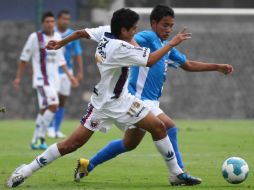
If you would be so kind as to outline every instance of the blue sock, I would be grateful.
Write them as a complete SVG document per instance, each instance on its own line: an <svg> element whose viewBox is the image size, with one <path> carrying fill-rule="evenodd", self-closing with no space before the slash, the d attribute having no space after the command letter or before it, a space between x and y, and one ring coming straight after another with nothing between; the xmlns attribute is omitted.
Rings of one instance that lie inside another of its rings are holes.
<svg viewBox="0 0 254 190"><path fill-rule="evenodd" d="M54 128L55 126L55 132L56 132L60 131L61 123L64 117L64 108L60 107L59 107L55 115L55 123Z"/></svg>
<svg viewBox="0 0 254 190"><path fill-rule="evenodd" d="M177 136L178 129L175 127L168 129L167 133L170 140L172 144L173 148L174 149L178 164L180 168L184 169L184 165L182 160L180 152L178 147Z"/></svg>
<svg viewBox="0 0 254 190"><path fill-rule="evenodd" d="M125 152L128 150L124 147L123 140L121 139L117 139L119 140L114 140L112 141L102 149L95 155L90 159L88 167L88 172L92 171L96 166L115 157L120 154Z"/></svg>

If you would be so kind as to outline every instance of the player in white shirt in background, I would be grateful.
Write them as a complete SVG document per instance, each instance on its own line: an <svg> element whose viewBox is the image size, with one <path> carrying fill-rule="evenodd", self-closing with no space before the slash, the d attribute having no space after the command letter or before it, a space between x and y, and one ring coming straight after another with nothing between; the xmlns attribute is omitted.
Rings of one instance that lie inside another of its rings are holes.
<svg viewBox="0 0 254 190"><path fill-rule="evenodd" d="M60 40L61 36L56 32L54 32L55 20L53 13L49 12L45 12L42 18L42 30L32 33L29 37L24 47L20 57L20 60L15 80L13 81L14 87L18 89L20 87L21 79L25 66L30 60L32 61L33 79L33 86L37 93L39 108L40 110L37 116L36 121L36 126L32 140L31 147L33 149L47 149L47 146L45 142L45 135L48 127L53 118L56 111L58 107L59 101L58 97L59 85L59 79L58 66L61 66L71 82L73 86L77 86L78 82L69 72L67 68L62 49L56 50L47 50L45 47L47 43L51 40Z"/></svg>
<svg viewBox="0 0 254 190"><path fill-rule="evenodd" d="M144 102L129 93L127 88L128 82L127 82L129 66L145 66L150 67L154 64L173 48L185 40L191 38L191 33L183 32L178 33L170 42L160 49L150 54L150 48L142 48L131 45L132 41L136 45L133 41L133 37L137 31L137 23L139 19L139 15L135 12L129 9L122 8L114 12L111 22L111 33L105 33L97 46L95 57L101 75L101 79L94 89L90 104L88 106L87 112L81 120L79 127L74 131L70 137L63 141L52 145L45 151L37 157L29 164L23 164L14 171L6 184L9 187L16 187L22 183L35 172L57 159L76 150L86 143L95 132L99 130L104 132L108 130L116 123L125 128L134 125L139 128L150 132L154 143L158 151L163 158L168 169L170 177L176 180L184 180L186 184L197 184L197 180L191 177L179 167L175 155L172 145L167 135L164 123L154 116ZM70 42L82 37L86 38L90 35L84 30L80 30L72 34L66 38L60 41L51 41L47 47L51 49L58 49Z"/></svg>
<svg viewBox="0 0 254 190"><path fill-rule="evenodd" d="M64 110L66 99L70 96L71 92L71 84L68 79L67 75L66 75L61 67L59 67L60 82L59 97L59 107L57 111L53 120L53 121L48 129L48 137L53 138L65 138L65 133L64 135L61 131L61 124L64 117L65 108ZM79 69L76 76L80 82L83 78L83 72L82 49L79 40L75 40L67 44L63 49L67 67L70 73L73 74L74 72L74 64L77 64ZM55 29L56 32L60 33L63 39L75 31L69 27L71 19L71 16L69 11L65 10L61 10L58 14L57 19L57 23Z"/></svg>

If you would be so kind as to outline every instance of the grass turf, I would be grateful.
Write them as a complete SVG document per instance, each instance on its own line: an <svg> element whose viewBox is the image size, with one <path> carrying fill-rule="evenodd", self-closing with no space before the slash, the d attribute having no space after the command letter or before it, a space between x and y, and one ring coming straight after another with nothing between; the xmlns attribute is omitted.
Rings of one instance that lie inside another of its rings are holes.
<svg viewBox="0 0 254 190"><path fill-rule="evenodd" d="M179 142L182 155L187 171L194 175L201 177L204 181L201 185L193 187L172 187L168 185L168 176L166 168L161 157L157 152L153 144L149 134L147 134L144 140L136 150L122 155L96 168L86 179L79 183L73 182L73 173L76 161L80 157L90 157L111 140L122 137L123 133L114 127L108 134L96 133L88 143L76 152L58 160L35 174L17 189L64 190L86 190L101 189L105 190L116 189L154 189L158 190L163 189L184 189L221 190L230 189L235 190L254 189L254 176L253 172L254 164L254 121L249 120L213 120L209 121L203 120L196 121L178 120L176 122L179 128ZM13 170L22 163L29 163L32 159L42 151L33 151L29 149L29 143L33 132L34 122L26 120L2 120L0 124L0 190L5 189L4 182ZM224 160L231 156L238 156L244 158L249 165L250 171L248 178L244 183L237 185L232 185L228 183L222 178L221 171L221 166ZM63 124L63 131L68 134L78 126L78 121L65 121ZM48 144L52 143L56 140L48 139Z"/></svg>

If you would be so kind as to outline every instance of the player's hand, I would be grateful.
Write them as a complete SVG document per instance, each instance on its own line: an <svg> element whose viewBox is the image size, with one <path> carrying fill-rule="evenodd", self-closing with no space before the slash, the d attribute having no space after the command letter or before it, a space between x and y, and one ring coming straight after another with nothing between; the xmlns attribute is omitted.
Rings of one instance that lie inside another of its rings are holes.
<svg viewBox="0 0 254 190"><path fill-rule="evenodd" d="M60 49L63 45L62 46L61 41L51 40L51 42L50 40L46 46L46 49L51 50L55 50Z"/></svg>
<svg viewBox="0 0 254 190"><path fill-rule="evenodd" d="M182 42L186 40L191 38L192 35L193 34L187 31L187 27L184 27L182 31L181 31L176 35L173 37L169 43L172 47L176 46Z"/></svg>
<svg viewBox="0 0 254 190"><path fill-rule="evenodd" d="M70 79L72 86L73 87L78 87L79 86L79 82L76 78L72 76Z"/></svg>
<svg viewBox="0 0 254 190"><path fill-rule="evenodd" d="M21 79L19 78L15 78L14 82L13 80L13 85L15 89L19 89L20 87Z"/></svg>
<svg viewBox="0 0 254 190"><path fill-rule="evenodd" d="M226 64L219 64L218 71L219 72L223 73L224 74L229 74L233 73L234 69L232 65Z"/></svg>
<svg viewBox="0 0 254 190"><path fill-rule="evenodd" d="M78 81L82 81L83 79L83 73L82 72L78 72L77 75L77 77Z"/></svg>

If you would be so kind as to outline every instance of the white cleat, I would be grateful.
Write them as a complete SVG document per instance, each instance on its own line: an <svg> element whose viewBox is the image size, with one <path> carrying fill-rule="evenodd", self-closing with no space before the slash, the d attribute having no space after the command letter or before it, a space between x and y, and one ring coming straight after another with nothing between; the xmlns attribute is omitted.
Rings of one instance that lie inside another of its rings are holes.
<svg viewBox="0 0 254 190"><path fill-rule="evenodd" d="M169 183L173 186L191 186L198 185L202 183L202 180L200 178L192 176L189 173L185 172L175 176L171 176L169 179Z"/></svg>
<svg viewBox="0 0 254 190"><path fill-rule="evenodd" d="M16 187L23 183L27 177L29 177L32 173L32 171L25 166L28 166L24 164L22 165L17 168L16 169L11 175L6 184L7 187L12 188Z"/></svg>
<svg viewBox="0 0 254 190"><path fill-rule="evenodd" d="M58 131L57 133L56 131L55 137L58 138L65 138L67 136L60 131Z"/></svg>

